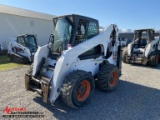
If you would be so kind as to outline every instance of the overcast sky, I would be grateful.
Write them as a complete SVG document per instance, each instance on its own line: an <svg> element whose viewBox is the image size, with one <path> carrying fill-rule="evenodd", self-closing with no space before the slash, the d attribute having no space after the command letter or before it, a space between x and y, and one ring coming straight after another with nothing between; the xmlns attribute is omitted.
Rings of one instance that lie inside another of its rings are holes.
<svg viewBox="0 0 160 120"><path fill-rule="evenodd" d="M160 7L159 9L160 4L160 0L0 0L0 4L5 5L21 8L27 9L29 10L41 12L59 16L59 15L70 14L78 14L91 17L99 20L100 25L102 26L106 26L109 24L116 23L120 29L129 29L150 28L154 28L159 29L160 27L160 17L159 12L160 14Z"/></svg>

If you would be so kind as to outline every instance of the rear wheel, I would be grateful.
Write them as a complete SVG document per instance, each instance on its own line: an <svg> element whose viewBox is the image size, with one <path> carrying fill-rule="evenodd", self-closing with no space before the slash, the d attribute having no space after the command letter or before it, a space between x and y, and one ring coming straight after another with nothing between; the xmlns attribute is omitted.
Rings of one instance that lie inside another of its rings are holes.
<svg viewBox="0 0 160 120"><path fill-rule="evenodd" d="M14 55L10 54L10 62L13 62L14 60Z"/></svg>
<svg viewBox="0 0 160 120"><path fill-rule="evenodd" d="M101 90L106 91L112 91L116 89L118 85L119 79L119 72L117 66L110 64L102 64L99 71L98 76L97 74L98 80L96 82L97 85Z"/></svg>
<svg viewBox="0 0 160 120"><path fill-rule="evenodd" d="M160 62L160 50L158 51L159 59L159 64Z"/></svg>
<svg viewBox="0 0 160 120"><path fill-rule="evenodd" d="M26 57L25 57L21 60L23 60L23 64L28 64L29 63L29 59Z"/></svg>
<svg viewBox="0 0 160 120"><path fill-rule="evenodd" d="M125 63L129 63L129 61L127 57L128 55L128 51L126 50L124 50L122 56L122 61Z"/></svg>
<svg viewBox="0 0 160 120"><path fill-rule="evenodd" d="M5 53L4 49L3 51L2 49L0 52L1 55L4 55Z"/></svg>
<svg viewBox="0 0 160 120"><path fill-rule="evenodd" d="M153 55L152 54L150 58L149 59L149 65L154 66L152 67L156 67L158 65L159 59L159 55L157 54Z"/></svg>
<svg viewBox="0 0 160 120"><path fill-rule="evenodd" d="M87 72L81 70L77 70L75 71L74 71L68 75L64 81L61 91L62 91L61 96L62 101L67 105L72 108L75 108L80 107L89 100L94 91L95 85L94 80L91 74Z"/></svg>

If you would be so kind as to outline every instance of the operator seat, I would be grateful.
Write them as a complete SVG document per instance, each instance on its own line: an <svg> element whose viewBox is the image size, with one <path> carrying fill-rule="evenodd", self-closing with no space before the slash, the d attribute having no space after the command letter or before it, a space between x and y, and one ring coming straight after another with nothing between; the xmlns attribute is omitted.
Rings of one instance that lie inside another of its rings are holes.
<svg viewBox="0 0 160 120"><path fill-rule="evenodd" d="M60 54L58 53L52 53L50 49L48 57L54 60L58 60L60 56Z"/></svg>
<svg viewBox="0 0 160 120"><path fill-rule="evenodd" d="M141 38L139 46L139 48L145 48L147 44L147 39L143 38Z"/></svg>
<svg viewBox="0 0 160 120"><path fill-rule="evenodd" d="M83 41L83 35L78 35L80 34L76 35L75 42L74 41L74 46L78 45L80 43Z"/></svg>

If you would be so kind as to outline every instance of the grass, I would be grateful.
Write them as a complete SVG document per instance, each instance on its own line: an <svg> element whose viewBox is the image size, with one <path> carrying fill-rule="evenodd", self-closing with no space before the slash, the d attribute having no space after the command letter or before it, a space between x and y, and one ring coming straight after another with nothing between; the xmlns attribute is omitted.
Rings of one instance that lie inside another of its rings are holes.
<svg viewBox="0 0 160 120"><path fill-rule="evenodd" d="M10 62L10 60L7 55L0 55L0 71L4 70L8 70L22 66L23 66L25 65L21 64Z"/></svg>

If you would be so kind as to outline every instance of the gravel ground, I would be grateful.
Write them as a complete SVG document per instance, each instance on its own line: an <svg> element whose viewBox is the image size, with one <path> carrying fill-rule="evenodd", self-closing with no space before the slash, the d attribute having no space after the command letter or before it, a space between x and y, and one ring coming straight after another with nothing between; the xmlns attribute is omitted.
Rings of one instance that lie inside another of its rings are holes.
<svg viewBox="0 0 160 120"><path fill-rule="evenodd" d="M35 92L27 92L24 87L24 74L28 68L28 66L23 67L12 70L0 72L0 111L0 115L4 114L3 110L6 106L11 107L22 107L27 109L27 111L33 111L44 112L45 116L44 120L49 120L58 119L62 120L75 119L82 120L80 119L87 120L91 119L102 120L139 120L160 120L160 65L155 68L146 67L138 65L134 65L122 64L123 66L122 72L123 74L120 78L120 82L118 87L115 91L108 93L100 91L97 87L95 90L95 92L90 103L85 105L76 111L65 106L59 98L55 103L55 105L47 104L43 103L41 97ZM1 116L0 119L4 119Z"/></svg>

